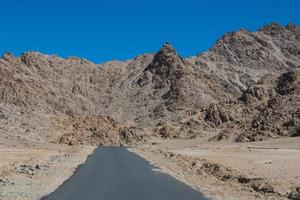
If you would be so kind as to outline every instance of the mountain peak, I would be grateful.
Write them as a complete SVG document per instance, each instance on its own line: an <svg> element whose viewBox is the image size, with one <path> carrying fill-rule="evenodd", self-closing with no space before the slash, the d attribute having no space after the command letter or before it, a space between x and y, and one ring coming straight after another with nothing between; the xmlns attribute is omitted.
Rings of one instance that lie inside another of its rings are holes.
<svg viewBox="0 0 300 200"><path fill-rule="evenodd" d="M13 54L10 52L5 52L2 56L1 58L5 60L12 60L10 59L14 58Z"/></svg>
<svg viewBox="0 0 300 200"><path fill-rule="evenodd" d="M286 27L286 29L294 33L299 40L300 38L300 26L296 24L292 23L289 23Z"/></svg>
<svg viewBox="0 0 300 200"><path fill-rule="evenodd" d="M173 47L170 43L166 42L155 55L153 60L151 64L145 69L145 71L149 71L148 70L152 72L160 68L169 68L174 65L174 63L180 62L184 62L182 58L181 58Z"/></svg>
<svg viewBox="0 0 300 200"><path fill-rule="evenodd" d="M280 25L280 24L276 22L272 22L272 23L266 25L260 28L259 31L260 31L266 34L271 35L277 35L285 31L285 27Z"/></svg>
<svg viewBox="0 0 300 200"><path fill-rule="evenodd" d="M288 29L299 28L299 26L297 24L293 23L288 23L286 27Z"/></svg>
<svg viewBox="0 0 300 200"><path fill-rule="evenodd" d="M159 52L164 53L173 53L177 54L176 50L175 49L172 45L171 43L167 42L166 41L160 49Z"/></svg>

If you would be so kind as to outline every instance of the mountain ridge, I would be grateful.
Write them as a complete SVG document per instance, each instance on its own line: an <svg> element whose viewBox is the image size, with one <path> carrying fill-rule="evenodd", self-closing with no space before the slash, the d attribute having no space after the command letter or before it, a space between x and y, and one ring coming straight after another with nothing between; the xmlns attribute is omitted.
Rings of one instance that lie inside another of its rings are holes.
<svg viewBox="0 0 300 200"><path fill-rule="evenodd" d="M99 120L97 116L106 116L121 124L145 128L154 126L164 121L184 119L190 113L205 109L212 103L218 103L221 99L225 101L233 101L240 97L251 86L255 84L264 76L277 76L300 65L300 29L298 25L290 24L284 27L273 23L263 27L256 32L252 32L242 29L240 31L227 33L208 51L195 56L183 59L169 43L165 43L156 54L144 54L126 61L114 61L98 64L76 57L63 58L53 55L46 55L36 52L26 52L17 58L9 53L4 54L0 60L1 73L0 88L0 105L20 108L29 112L37 112L47 121L47 115L55 116L55 121L77 121L76 118L83 119L88 116L95 116L95 121ZM58 124L56 128L63 132L67 131L65 127Z"/></svg>

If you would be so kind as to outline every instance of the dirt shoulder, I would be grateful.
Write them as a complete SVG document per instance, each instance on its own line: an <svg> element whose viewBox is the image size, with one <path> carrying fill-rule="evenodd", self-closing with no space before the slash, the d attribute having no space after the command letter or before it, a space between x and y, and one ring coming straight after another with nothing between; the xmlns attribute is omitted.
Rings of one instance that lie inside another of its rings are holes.
<svg viewBox="0 0 300 200"><path fill-rule="evenodd" d="M47 194L52 192L68 178L72 175L77 166L85 162L89 154L91 154L95 147L87 146L82 146L72 147L64 145L47 145L47 148L24 148L20 149L16 148L0 148L0 199L5 200L31 200L38 199Z"/></svg>
<svg viewBox="0 0 300 200"><path fill-rule="evenodd" d="M157 141L152 145L148 145L134 149L133 150L155 164L159 166L169 173L196 188L212 199L285 199L293 199L291 194L295 192L300 185L299 167L300 163L300 138L283 138L260 142L239 144L227 142L208 142L204 139L184 140L165 140Z"/></svg>

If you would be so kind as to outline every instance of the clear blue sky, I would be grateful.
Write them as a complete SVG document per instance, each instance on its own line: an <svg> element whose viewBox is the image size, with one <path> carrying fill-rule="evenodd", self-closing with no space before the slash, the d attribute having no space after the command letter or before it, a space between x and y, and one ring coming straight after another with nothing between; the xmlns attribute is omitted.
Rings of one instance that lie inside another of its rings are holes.
<svg viewBox="0 0 300 200"><path fill-rule="evenodd" d="M210 48L225 32L237 30L242 27L253 30L267 23L275 21L285 25L289 22L300 24L300 0L180 0L51 0L0 0L0 17L1 21L0 36L0 54L9 51L17 55L29 50L38 51L48 54L56 54L63 57L72 56L83 57L98 63L114 59L122 60L132 58L142 53L157 51L165 41L170 41L182 56L194 55Z"/></svg>

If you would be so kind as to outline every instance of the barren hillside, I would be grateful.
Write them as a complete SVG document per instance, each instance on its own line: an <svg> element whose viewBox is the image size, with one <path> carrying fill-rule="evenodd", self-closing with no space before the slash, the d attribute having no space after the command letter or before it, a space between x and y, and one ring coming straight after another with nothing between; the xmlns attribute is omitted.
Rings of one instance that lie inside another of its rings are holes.
<svg viewBox="0 0 300 200"><path fill-rule="evenodd" d="M239 31L225 34L209 51L187 59L182 58L169 43L164 44L156 54L146 54L127 61L114 61L102 64L96 64L80 58L62 58L52 55L45 55L35 52L26 52L19 57L15 57L9 53L4 54L0 60L1 73L0 86L1 124L4 140L11 140L11 136L31 140L58 141L60 136L75 134L74 128L71 122L81 121L86 118L96 121L100 119L116 129L113 135L122 131L124 127L146 128L172 120L183 120L191 114L207 110L206 121L213 120L219 126L218 119L214 119L215 111L218 107L208 106L212 103L234 102L241 96L242 101L252 101L250 96L265 95L266 91L257 91L264 94L257 94L256 84L263 77L271 75L275 77L300 65L300 27L294 24L290 24L285 27L272 23L261 28L256 32L251 32L243 29ZM278 94L274 101L285 99L284 95L289 89L289 82L279 81L274 89ZM260 115L255 117L259 124L266 115L273 99L268 99L269 107L254 109L246 103L240 105L253 112L259 111ZM292 105L286 103L282 104L285 113L289 113L289 107L299 108L298 92L294 92L292 96ZM17 128L14 134L9 133L8 129L13 123ZM279 133L273 128L267 128L271 135L274 131L278 135L286 135L286 133ZM253 120L251 128L263 131L267 129L260 127L255 127ZM237 107L226 105L226 109L233 111ZM226 119L221 116L221 121L232 121L230 117ZM276 119L268 119L268 123L275 123ZM250 140L241 135L239 140ZM85 123L78 123L84 126L93 126ZM92 131L94 127L84 127ZM294 126L298 127L297 119ZM300 86L295 83L295 89Z"/></svg>

